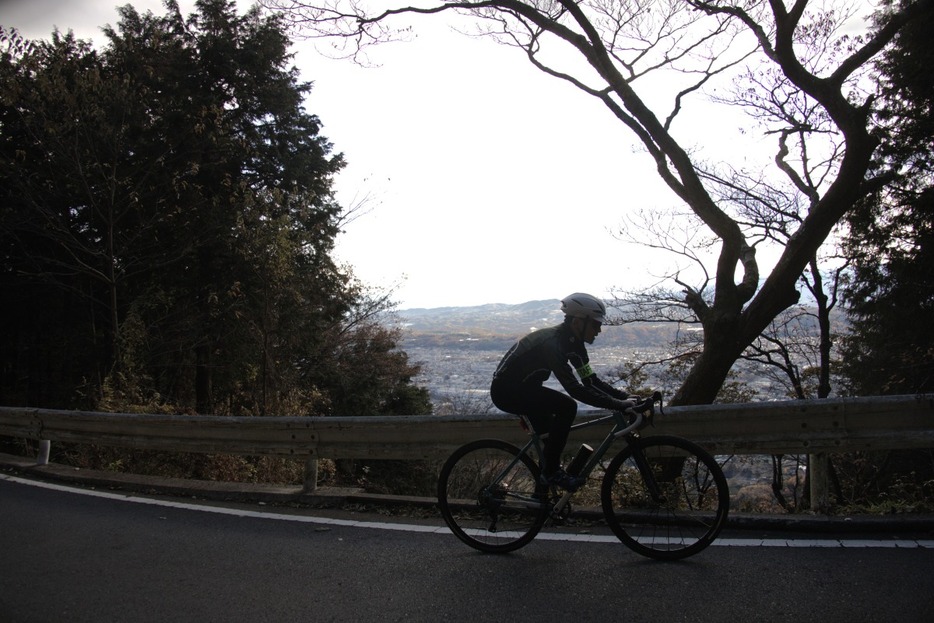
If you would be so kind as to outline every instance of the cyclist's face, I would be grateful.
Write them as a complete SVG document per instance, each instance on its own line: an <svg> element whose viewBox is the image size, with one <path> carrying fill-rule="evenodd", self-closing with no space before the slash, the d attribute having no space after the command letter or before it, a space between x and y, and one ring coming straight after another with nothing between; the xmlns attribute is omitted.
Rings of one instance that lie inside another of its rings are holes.
<svg viewBox="0 0 934 623"><path fill-rule="evenodd" d="M593 343L597 335L599 335L601 331L601 323L588 319L585 326L583 334L583 338L586 343L591 344Z"/></svg>

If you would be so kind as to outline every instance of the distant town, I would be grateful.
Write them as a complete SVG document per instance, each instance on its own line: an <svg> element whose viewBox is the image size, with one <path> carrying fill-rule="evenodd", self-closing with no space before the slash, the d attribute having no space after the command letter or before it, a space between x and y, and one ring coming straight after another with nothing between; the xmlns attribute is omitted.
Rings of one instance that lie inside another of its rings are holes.
<svg viewBox="0 0 934 623"><path fill-rule="evenodd" d="M482 413L495 410L489 400L488 389L492 375L502 356L517 339L532 330L558 324L564 319L557 299L514 304L492 304L468 307L419 308L396 311L394 320L404 330L400 347L409 354L410 360L421 364L422 370L415 382L429 390L436 413ZM620 382L618 372L631 362L640 363L663 360L669 352L680 328L670 323L637 323L621 326L606 326L593 345L588 347L594 369L607 380ZM754 363L739 361L734 367L739 379L757 393L757 399L784 398L784 388L775 386ZM663 369L658 366L650 370L645 386L671 393L677 388L666 386ZM681 331L696 329L682 326Z"/></svg>
<svg viewBox="0 0 934 623"><path fill-rule="evenodd" d="M428 309L410 309L396 312L397 320L405 330L401 345L412 361L422 364L422 372L415 382L428 388L437 413L481 413L495 409L489 401L488 390L492 375L502 356L517 339L531 330L559 324L563 318L558 300L542 300L513 305L493 304L471 307L451 307ZM588 348L595 370L609 380L614 378L613 372L629 361L655 359L663 355L674 337L675 328L667 324L641 324L605 328L594 344Z"/></svg>

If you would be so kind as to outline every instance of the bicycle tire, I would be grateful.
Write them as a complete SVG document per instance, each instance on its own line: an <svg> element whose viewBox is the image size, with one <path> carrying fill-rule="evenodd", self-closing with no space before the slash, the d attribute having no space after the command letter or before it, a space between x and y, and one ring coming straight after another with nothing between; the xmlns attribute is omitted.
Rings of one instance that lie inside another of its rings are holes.
<svg viewBox="0 0 934 623"><path fill-rule="evenodd" d="M719 464L708 452L688 440L671 436L652 436L637 439L615 456L606 470L601 489L601 500L605 519L616 536L633 551L656 560L675 560L689 557L703 550L715 540L725 524L729 508L729 491L726 479ZM642 452L663 495L654 500L637 463L637 452Z"/></svg>
<svg viewBox="0 0 934 623"><path fill-rule="evenodd" d="M516 446L500 440L488 439L471 442L457 449L447 460L440 471L438 483L438 502L441 513L448 527L461 541L478 550L491 553L503 553L513 551L531 542L543 526L548 516L547 487L539 483L539 469L536 463ZM509 472L503 471L512 464Z"/></svg>

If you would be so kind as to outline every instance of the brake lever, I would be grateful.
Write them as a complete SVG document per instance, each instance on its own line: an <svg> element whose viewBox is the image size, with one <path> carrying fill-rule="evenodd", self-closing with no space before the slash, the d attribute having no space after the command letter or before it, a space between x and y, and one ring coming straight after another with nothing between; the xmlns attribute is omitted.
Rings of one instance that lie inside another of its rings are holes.
<svg viewBox="0 0 934 623"><path fill-rule="evenodd" d="M649 423L654 429L655 425L655 403L659 404L659 414L664 415L662 400L662 395L660 391L655 391L650 398L647 398L629 409L632 414L641 413L643 417L643 421Z"/></svg>
<svg viewBox="0 0 934 623"><path fill-rule="evenodd" d="M648 398L642 401L637 407L633 407L633 410L637 410L642 416L644 422L649 424L654 428L654 395L652 398Z"/></svg>
<svg viewBox="0 0 934 623"><path fill-rule="evenodd" d="M648 409L647 411L649 414L647 418L650 424L654 429L655 425L655 411L654 406L657 402L659 406L659 413L664 416L662 401L662 395L660 391L655 391L648 402Z"/></svg>

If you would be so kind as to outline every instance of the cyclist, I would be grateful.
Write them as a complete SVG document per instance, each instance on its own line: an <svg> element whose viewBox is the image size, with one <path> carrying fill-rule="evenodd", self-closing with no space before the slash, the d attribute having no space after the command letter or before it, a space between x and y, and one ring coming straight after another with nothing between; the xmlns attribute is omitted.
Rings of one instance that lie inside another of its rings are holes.
<svg viewBox="0 0 934 623"><path fill-rule="evenodd" d="M577 411L577 401L599 408L625 410L633 405L627 394L597 377L590 366L585 344L592 344L599 333L606 314L606 306L601 300L589 294L575 293L563 299L560 306L566 317L561 325L535 331L522 338L508 350L495 371L491 385L491 398L495 406L504 412L526 416L539 435L548 434L544 441L542 475L548 484L572 491L580 487L584 480L566 473L561 467L560 460ZM543 386L553 373L568 394Z"/></svg>

